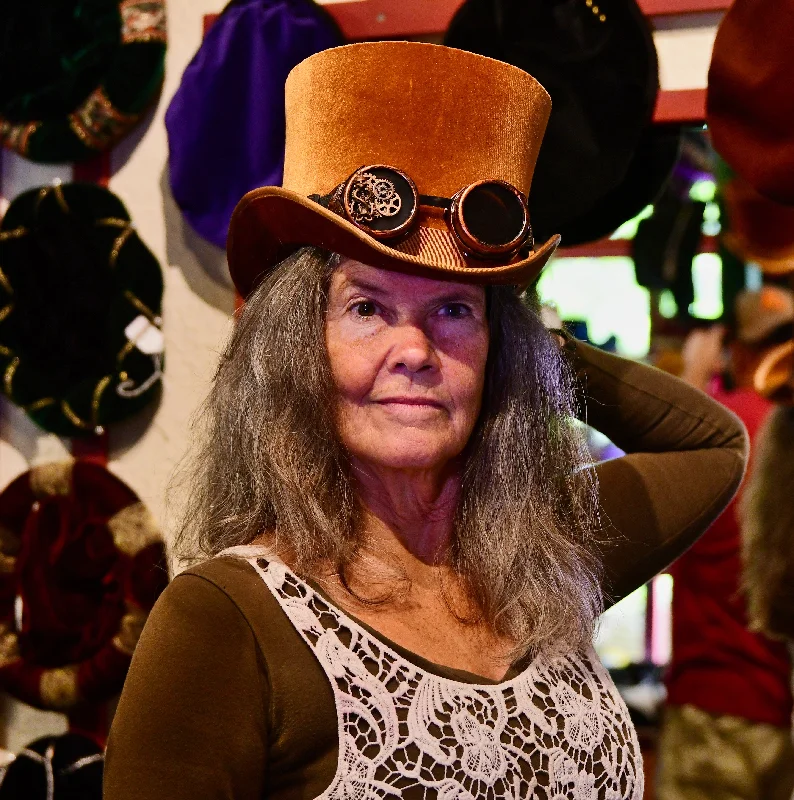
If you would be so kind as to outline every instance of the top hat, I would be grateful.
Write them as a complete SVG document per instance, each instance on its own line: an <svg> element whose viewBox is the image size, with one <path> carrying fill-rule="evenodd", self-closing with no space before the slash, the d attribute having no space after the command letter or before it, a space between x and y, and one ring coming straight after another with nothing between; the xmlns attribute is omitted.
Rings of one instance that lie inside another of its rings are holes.
<svg viewBox="0 0 794 800"><path fill-rule="evenodd" d="M162 84L166 43L165 0L104 0L100 3L81 0L60 0L56 2L4 2L0 25L0 143L37 162L81 161L111 147L136 124L155 99Z"/></svg>
<svg viewBox="0 0 794 800"><path fill-rule="evenodd" d="M651 203L671 171L677 152L677 138L648 132L658 91L658 62L650 27L635 0L467 0L452 19L444 43L510 63L535 76L550 94L553 105L546 136L539 154L530 207L535 233L541 238L559 232L566 245L585 242L606 235ZM644 149L640 161L633 164L639 145Z"/></svg>
<svg viewBox="0 0 794 800"><path fill-rule="evenodd" d="M231 275L242 296L248 295L267 272L301 245L314 245L376 267L424 276L483 284L530 285L558 246L559 235L535 248L530 235L516 252L497 258L473 257L450 216L450 199L467 197L468 188L483 181L494 185L492 196L484 200L515 206L516 196L525 204L551 105L549 95L533 77L514 66L443 46L409 42L359 43L327 50L305 60L291 72L286 85L286 145L283 187L266 186L247 193L232 215L227 247ZM405 223L403 238L383 240L378 229L379 221ZM510 221L506 216L490 221L497 227ZM408 214L413 214L416 224L409 227Z"/></svg>
<svg viewBox="0 0 794 800"><path fill-rule="evenodd" d="M717 32L708 78L707 101L707 121L714 147L729 165L762 195L778 203L794 206L794 108L791 101L791 76L794 69L794 3L790 0L735 0L726 14Z"/></svg>
<svg viewBox="0 0 794 800"><path fill-rule="evenodd" d="M187 221L201 236L222 248L225 244L232 212L239 199L248 191L265 184L276 185L282 182L285 137L284 84L291 69L310 55L343 43L343 38L329 12L310 0L238 0L228 5L214 23L184 73L165 115L169 146L169 176L172 193Z"/></svg>

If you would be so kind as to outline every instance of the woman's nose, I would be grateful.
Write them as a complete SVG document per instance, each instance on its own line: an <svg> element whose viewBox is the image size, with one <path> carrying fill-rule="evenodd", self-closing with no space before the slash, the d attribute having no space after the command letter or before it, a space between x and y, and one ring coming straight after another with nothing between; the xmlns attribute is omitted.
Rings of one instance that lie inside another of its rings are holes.
<svg viewBox="0 0 794 800"><path fill-rule="evenodd" d="M437 359L434 347L430 339L421 327L411 324L404 324L395 327L393 334L394 339L391 350L391 368L399 370L403 369L412 372L434 369L437 365Z"/></svg>

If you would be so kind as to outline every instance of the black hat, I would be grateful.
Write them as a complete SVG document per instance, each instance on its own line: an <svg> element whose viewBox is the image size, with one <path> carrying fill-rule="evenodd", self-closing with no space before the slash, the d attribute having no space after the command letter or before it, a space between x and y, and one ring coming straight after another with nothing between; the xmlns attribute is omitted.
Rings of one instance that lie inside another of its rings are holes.
<svg viewBox="0 0 794 800"><path fill-rule="evenodd" d="M616 215L595 228L598 238L634 215L657 193L649 190L636 177L624 183L638 147L651 123L658 87L658 63L649 25L634 0L545 0L539 3L522 0L467 0L452 20L444 43L510 63L532 74L552 96L552 111L534 175L530 197L530 213L535 237L541 240L553 233L561 233L564 245L590 240L579 227L588 227L589 214L603 211L602 206L613 191L644 197L634 200L619 198L628 216Z"/></svg>
<svg viewBox="0 0 794 800"><path fill-rule="evenodd" d="M132 128L156 98L162 83L166 42L165 0L92 0L58 0L54 2L4 0L0 20L0 143L32 160L42 162L81 161L113 145Z"/></svg>
<svg viewBox="0 0 794 800"><path fill-rule="evenodd" d="M154 398L163 372L163 340L160 315L163 284L159 264L137 235L124 205L112 192L92 184L65 184L34 189L20 195L11 203L0 225L0 370L5 394L43 428L63 436L101 434L103 427L137 412Z"/></svg>
<svg viewBox="0 0 794 800"><path fill-rule="evenodd" d="M0 800L95 800L102 800L103 769L104 759L103 751L94 741L78 734L69 733L59 736L49 736L38 739L26 746L6 769L0 783Z"/></svg>

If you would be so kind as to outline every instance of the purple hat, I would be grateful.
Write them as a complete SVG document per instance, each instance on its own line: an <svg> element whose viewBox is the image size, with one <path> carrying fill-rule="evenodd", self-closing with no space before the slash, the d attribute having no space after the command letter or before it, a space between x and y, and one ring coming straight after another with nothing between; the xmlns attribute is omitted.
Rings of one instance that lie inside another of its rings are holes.
<svg viewBox="0 0 794 800"><path fill-rule="evenodd" d="M291 69L310 55L343 43L343 38L331 15L311 0L231 0L212 27L185 72L165 115L170 151L170 179L173 195L189 223L201 236L224 248L230 220L235 205L246 192L263 185L281 185L282 179L285 137L284 83Z"/></svg>

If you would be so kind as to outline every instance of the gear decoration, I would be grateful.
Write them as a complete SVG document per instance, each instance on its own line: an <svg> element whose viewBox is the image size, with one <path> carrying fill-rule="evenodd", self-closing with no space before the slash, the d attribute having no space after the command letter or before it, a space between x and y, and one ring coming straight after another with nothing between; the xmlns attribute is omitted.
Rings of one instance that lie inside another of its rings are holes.
<svg viewBox="0 0 794 800"><path fill-rule="evenodd" d="M149 511L130 488L101 465L85 461L66 461L38 466L14 480L0 495L0 688L34 707L67 712L84 703L102 703L121 690L133 652L151 607L166 585L165 552L160 531Z"/></svg>
<svg viewBox="0 0 794 800"><path fill-rule="evenodd" d="M162 86L167 35L165 0L107 0L99 3L86 0L65 0L50 12L52 18L30 20L30 11L21 4L11 6L3 24L6 42L17 42L13 53L8 54L9 61L30 53L43 53L34 70L21 74L0 93L0 144L34 161L48 163L85 160L111 147L132 129L156 98ZM53 29L60 33L50 39L43 38Z"/></svg>
<svg viewBox="0 0 794 800"><path fill-rule="evenodd" d="M371 173L364 172L357 175L352 183L350 188L351 208L351 215L354 221L360 224L368 223L380 218L397 216L402 207L402 201L393 182L385 178L379 177Z"/></svg>
<svg viewBox="0 0 794 800"><path fill-rule="evenodd" d="M0 225L0 371L3 392L45 430L68 437L102 434L106 426L139 411L153 399L162 377L164 365L161 308L163 285L159 263L138 236L123 203L109 191L92 184L65 184L34 189L15 198Z"/></svg>

